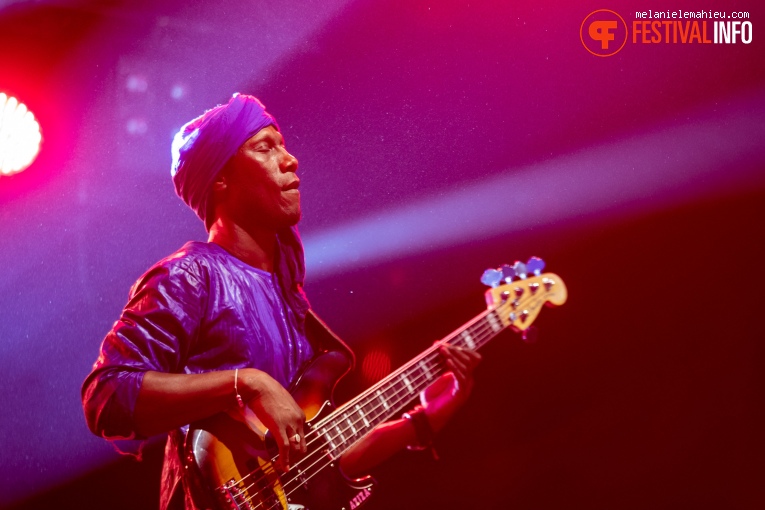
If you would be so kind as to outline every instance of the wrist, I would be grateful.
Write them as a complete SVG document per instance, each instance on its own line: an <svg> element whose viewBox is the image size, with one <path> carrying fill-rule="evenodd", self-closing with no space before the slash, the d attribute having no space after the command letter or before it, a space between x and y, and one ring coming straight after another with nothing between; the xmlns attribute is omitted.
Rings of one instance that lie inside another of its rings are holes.
<svg viewBox="0 0 765 510"><path fill-rule="evenodd" d="M264 372L260 370L252 368L246 368L238 370L238 386L240 394L245 403L257 398L262 394L264 386L264 378L269 376Z"/></svg>
<svg viewBox="0 0 765 510"><path fill-rule="evenodd" d="M418 406L410 412L404 413L402 417L410 423L415 431L416 443L408 445L407 448L411 450L424 450L431 447L434 439L435 433L432 427L429 419L423 407Z"/></svg>

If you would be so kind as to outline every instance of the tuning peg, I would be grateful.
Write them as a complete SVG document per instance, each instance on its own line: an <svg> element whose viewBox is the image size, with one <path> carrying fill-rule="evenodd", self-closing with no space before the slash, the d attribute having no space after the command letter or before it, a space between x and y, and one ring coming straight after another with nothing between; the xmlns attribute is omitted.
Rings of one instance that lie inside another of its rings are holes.
<svg viewBox="0 0 765 510"><path fill-rule="evenodd" d="M531 257L526 264L527 270L537 276L540 275L545 266L545 262L541 258L535 257Z"/></svg>
<svg viewBox="0 0 765 510"><path fill-rule="evenodd" d="M502 273L496 269L486 269L483 274L480 281L484 284L488 286L493 288L498 286L502 280Z"/></svg>
<svg viewBox="0 0 765 510"><path fill-rule="evenodd" d="M516 275L514 269L510 266L506 264L499 269L501 269L502 277L506 283L511 283L513 279Z"/></svg>
<svg viewBox="0 0 765 510"><path fill-rule="evenodd" d="M538 338L538 328L532 325L528 328L522 331L522 340L527 343L535 343Z"/></svg>
<svg viewBox="0 0 765 510"><path fill-rule="evenodd" d="M520 261L516 261L513 266L513 269L517 277L521 279L525 279L527 276L528 271L526 265Z"/></svg>

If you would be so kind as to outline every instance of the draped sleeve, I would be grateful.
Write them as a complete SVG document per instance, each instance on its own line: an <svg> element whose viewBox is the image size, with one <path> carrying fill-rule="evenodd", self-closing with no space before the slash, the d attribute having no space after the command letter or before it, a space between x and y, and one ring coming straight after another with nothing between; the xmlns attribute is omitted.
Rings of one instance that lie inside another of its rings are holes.
<svg viewBox="0 0 765 510"><path fill-rule="evenodd" d="M205 278L199 265L176 259L166 259L153 267L137 281L131 290L129 300L120 317L102 342L100 353L91 372L83 383L81 395L87 424L92 432L107 439L143 439L136 429L134 417L135 404L146 371L181 373L189 351L198 336L207 300Z"/></svg>

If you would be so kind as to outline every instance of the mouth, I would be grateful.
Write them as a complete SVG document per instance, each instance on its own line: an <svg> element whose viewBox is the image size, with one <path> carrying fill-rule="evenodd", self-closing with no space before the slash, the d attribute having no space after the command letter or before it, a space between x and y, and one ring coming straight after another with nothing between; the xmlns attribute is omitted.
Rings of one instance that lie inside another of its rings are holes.
<svg viewBox="0 0 765 510"><path fill-rule="evenodd" d="M283 191L298 191L298 189L300 185L300 179L296 179L291 182L285 186L283 187Z"/></svg>

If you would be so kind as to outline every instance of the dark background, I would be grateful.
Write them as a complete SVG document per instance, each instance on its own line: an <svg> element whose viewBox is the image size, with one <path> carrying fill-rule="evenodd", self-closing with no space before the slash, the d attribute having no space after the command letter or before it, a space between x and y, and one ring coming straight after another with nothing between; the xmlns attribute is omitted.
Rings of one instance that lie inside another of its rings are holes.
<svg viewBox="0 0 765 510"><path fill-rule="evenodd" d="M482 270L538 254L568 284L569 302L539 315L539 341L528 345L507 331L486 347L472 399L437 440L440 462L406 451L374 473L381 485L369 508L762 508L764 493L762 273L765 182L763 55L755 3L677 2L652 8L749 11L754 34L751 45L627 45L614 57L597 58L582 48L578 29L589 12L613 8L630 24L642 2L513 5L497 2L223 2L216 4L134 1L17 1L0 4L0 90L19 96L39 118L44 133L43 152L27 171L0 180L0 381L2 385L0 507L156 508L162 440L146 445L142 463L116 454L108 443L88 434L80 408L79 387L97 355L99 343L124 305L129 287L149 265L191 239L204 239L204 228L173 194L169 173L171 135L183 122L240 91L258 95L278 120L291 152L300 159L309 296L316 311L356 350L359 367L339 389L339 401L356 394L392 367L398 366L481 311L483 302Z"/></svg>

